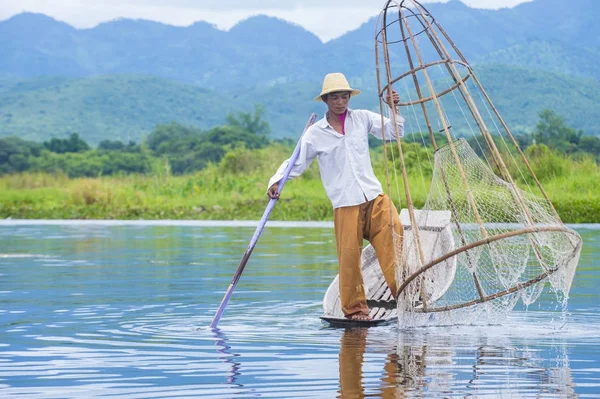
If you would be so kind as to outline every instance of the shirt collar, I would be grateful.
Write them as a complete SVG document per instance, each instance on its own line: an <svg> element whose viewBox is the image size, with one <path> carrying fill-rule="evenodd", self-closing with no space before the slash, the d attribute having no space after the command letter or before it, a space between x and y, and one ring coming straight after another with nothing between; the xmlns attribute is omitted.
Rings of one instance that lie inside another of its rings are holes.
<svg viewBox="0 0 600 399"><path fill-rule="evenodd" d="M327 120L327 112L328 112L327 110L324 114L323 118L318 123L319 127L324 128L325 128L330 125L329 124ZM349 108L347 108L347 111L346 118L351 117L353 110Z"/></svg>

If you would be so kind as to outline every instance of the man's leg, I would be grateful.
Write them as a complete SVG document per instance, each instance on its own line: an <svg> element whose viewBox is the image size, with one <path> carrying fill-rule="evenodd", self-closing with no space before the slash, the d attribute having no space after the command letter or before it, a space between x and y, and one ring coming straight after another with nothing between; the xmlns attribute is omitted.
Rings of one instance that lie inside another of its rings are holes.
<svg viewBox="0 0 600 399"><path fill-rule="evenodd" d="M364 355L366 351L368 329L364 328L344 329L341 338L339 356L340 398L365 398L365 389L363 383L363 371ZM395 387L395 383L390 385Z"/></svg>
<svg viewBox="0 0 600 399"><path fill-rule="evenodd" d="M392 231L392 219L393 221L393 229L401 241L403 236L403 229L396 209L386 194L382 194L374 200L371 212L371 217L367 219L366 234L368 234L368 239L374 248L387 284L391 291L394 298L396 298L397 292L397 284L395 276L395 258L394 241ZM401 250L401 244L398 249Z"/></svg>
<svg viewBox="0 0 600 399"><path fill-rule="evenodd" d="M334 226L339 266L339 284L341 304L343 312L346 317L357 314L361 314L368 315L369 310L366 304L366 298L361 267L362 239L363 241L362 224L359 219L359 206L335 208L334 212Z"/></svg>

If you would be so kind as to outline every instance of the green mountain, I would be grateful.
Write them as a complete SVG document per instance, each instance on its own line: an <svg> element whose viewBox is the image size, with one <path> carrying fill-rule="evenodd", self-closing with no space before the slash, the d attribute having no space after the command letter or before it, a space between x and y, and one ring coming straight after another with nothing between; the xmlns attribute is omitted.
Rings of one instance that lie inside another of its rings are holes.
<svg viewBox="0 0 600 399"><path fill-rule="evenodd" d="M589 78L574 77L562 74L518 67L497 65L487 66L482 66L475 68L482 84L503 117L514 132L529 132L539 120L538 113L544 109L552 109L565 118L568 125L582 130L588 135L600 135L600 128L598 124L598 104L600 104L600 80Z"/></svg>
<svg viewBox="0 0 600 399"><path fill-rule="evenodd" d="M139 141L141 136L150 132L157 124L175 122L207 128L222 124L227 113L236 110L251 109L252 105L242 104L227 96L191 85L159 78L137 75L110 75L84 78L41 78L17 82L0 81L0 136L14 135L26 139L39 141L54 137L65 137L72 133L77 133L88 142L95 143L105 139L126 141L131 140Z"/></svg>
<svg viewBox="0 0 600 399"><path fill-rule="evenodd" d="M74 77L110 74L139 73L192 83L211 89L238 89L284 83L318 82L326 72L342 69L349 77L366 78L374 75L374 39L376 15L357 29L325 44L314 35L301 27L280 19L263 16L253 17L241 22L226 33L203 21L187 27L176 27L150 21L122 19L101 24L91 29L78 29L40 14L22 13L0 23L0 77L28 78L43 75L56 75ZM600 27L595 19L600 13L600 3L596 0L534 0L515 7L496 10L473 9L455 0L445 3L426 3L427 8L472 64L498 62L600 79L599 59L600 45Z"/></svg>
<svg viewBox="0 0 600 399"><path fill-rule="evenodd" d="M13 135L35 140L44 140L76 133L92 144L105 139L138 140L159 124L173 121L206 129L224 123L227 112L252 111L255 104L264 104L274 137L296 137L311 111L323 112L323 105L312 101L326 72L343 71L353 85L363 90L363 94L352 101L352 106L377 110L374 53L375 16L357 29L326 43L301 27L280 19L263 16L248 18L226 32L202 21L187 27L177 27L150 21L121 19L101 24L91 29L78 29L40 14L22 13L0 23L0 136ZM503 116L515 131L524 133L536 125L539 110L550 108L562 115L569 124L590 134L600 134L597 124L597 106L600 102L600 26L595 19L600 13L600 2L596 0L534 0L515 7L496 10L473 9L456 0L445 3L425 3L427 8L474 67L483 84ZM403 53L392 53L394 67L406 67ZM450 116L460 115L460 110L449 106Z"/></svg>
<svg viewBox="0 0 600 399"><path fill-rule="evenodd" d="M599 71L598 62L600 58L600 47L593 47L587 48L570 46L566 44L546 41L533 41L528 43L519 43L493 52L486 55L485 59L481 61L487 64L500 64L518 66L527 66L531 68L575 76L585 76L598 78Z"/></svg>
<svg viewBox="0 0 600 399"><path fill-rule="evenodd" d="M324 113L324 105L311 100L320 90L319 84L307 84L293 83L227 92L206 90L191 85L159 78L137 75L110 75L84 78L41 78L16 82L0 80L0 136L14 135L27 139L41 141L53 137L66 137L71 133L77 133L92 145L104 139L138 141L158 124L173 121L206 129L224 123L228 112L251 111L256 103L266 106L266 118L271 125L273 137L297 137L311 112ZM594 79L572 77L565 75L509 66L494 65L476 67L476 72L484 87L511 128L516 133L528 131L537 123L539 110L551 108L564 117L569 125L582 129L588 134L600 134L597 124L597 106L600 102L600 82ZM351 107L378 110L377 97L372 86L358 86L364 92L352 100ZM449 106L448 111L452 120L462 120L460 110Z"/></svg>
<svg viewBox="0 0 600 399"><path fill-rule="evenodd" d="M532 131L539 120L539 112L545 109L552 109L565 118L567 125L580 129L590 135L600 135L598 124L598 104L600 104L600 81L591 78L575 77L562 74L506 65L480 65L475 68L475 72L484 88L513 133L526 133ZM266 106L266 115L273 128L273 135L287 137L291 134L297 135L297 130L303 126L310 112L317 112L320 116L325 110L325 106L311 100L320 90L320 84L291 84L276 87L253 89L236 95L235 99L243 103L258 102ZM361 95L353 98L350 107L370 109L379 113L379 105L377 95L373 85L361 85L360 80L356 79L350 84L362 90ZM445 108L457 131L465 132L463 110L458 109L454 100L445 103ZM481 112L486 112L482 107Z"/></svg>

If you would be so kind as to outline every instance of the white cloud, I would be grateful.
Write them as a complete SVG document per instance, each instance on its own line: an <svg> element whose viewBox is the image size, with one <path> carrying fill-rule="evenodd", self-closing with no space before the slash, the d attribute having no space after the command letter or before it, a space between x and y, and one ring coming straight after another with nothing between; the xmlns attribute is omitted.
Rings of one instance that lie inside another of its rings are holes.
<svg viewBox="0 0 600 399"><path fill-rule="evenodd" d="M6 19L14 15L25 11L42 13L80 28L89 28L103 22L119 18L146 19L179 26L187 26L197 21L206 21L215 25L221 29L228 29L240 21L253 15L261 14L278 17L295 23L314 33L325 41L332 39L358 27L372 17L378 15L386 0L378 2L371 0L184 0L49 0L0 0L0 20ZM486 8L511 7L529 0L462 0L471 7ZM423 3L439 2L441 0L423 0Z"/></svg>
<svg viewBox="0 0 600 399"><path fill-rule="evenodd" d="M533 1L531 0L463 0L463 4L464 3L471 7L475 8L479 8L496 9L506 7L513 7L519 4L526 2Z"/></svg>

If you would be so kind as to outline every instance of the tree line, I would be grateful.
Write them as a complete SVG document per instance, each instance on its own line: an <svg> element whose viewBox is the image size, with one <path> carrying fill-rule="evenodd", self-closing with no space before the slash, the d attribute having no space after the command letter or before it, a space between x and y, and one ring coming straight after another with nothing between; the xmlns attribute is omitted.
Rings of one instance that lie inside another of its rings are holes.
<svg viewBox="0 0 600 399"><path fill-rule="evenodd" d="M140 143L132 142L124 143L119 140L103 140L94 149L75 132L65 139L55 138L39 143L15 137L0 138L0 174L28 172L64 173L71 177L93 177L102 175L167 173L177 175L192 173L202 169L211 163L219 163L228 152L242 149L262 149L276 141L269 138L270 126L263 118L264 108L257 106L253 112L229 113L225 124L205 131L195 127L186 126L176 123L160 124ZM584 135L582 131L567 126L563 118L550 109L540 112L540 121L532 133L516 137L523 149L533 145L544 146L561 154L590 154L600 163L600 138ZM371 146L381 145L381 141L373 140ZM281 140L289 145L292 140Z"/></svg>
<svg viewBox="0 0 600 399"><path fill-rule="evenodd" d="M584 135L583 130L574 128L567 125L563 117L558 114L553 110L545 109L538 114L539 120L533 132L526 134L516 135L515 138L521 149L526 150L532 146L536 146L545 147L549 150L562 154L575 156L584 155L582 156L590 155L595 158L596 162L600 164L600 138L596 136ZM404 136L404 141L418 146L422 143L428 146L432 146L431 140L428 134L415 133ZM466 137L467 141L478 155L482 155L481 150L481 145L477 143L478 138L474 137ZM438 147L448 143L445 135L441 133L435 133L434 136ZM369 141L371 146L380 146L382 142L370 136ZM494 136L495 140L499 138Z"/></svg>
<svg viewBox="0 0 600 399"><path fill-rule="evenodd" d="M103 140L94 149L76 133L72 133L67 139L55 138L39 143L15 137L0 138L0 174L28 172L65 173L70 177L90 177L134 173L145 174L166 172L177 175L188 173L203 169L210 163L218 163L228 151L242 147L250 149L264 148L272 142L269 138L270 126L263 118L264 108L257 106L253 112L240 112L227 115L225 124L205 131L173 122L168 124L160 124L140 143L132 142L124 143L119 140Z"/></svg>

